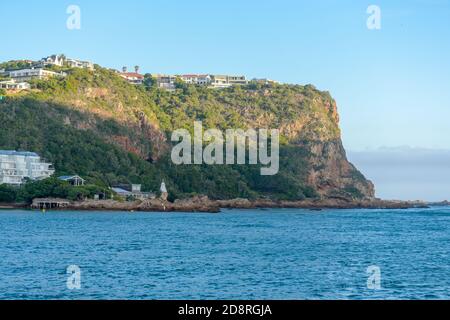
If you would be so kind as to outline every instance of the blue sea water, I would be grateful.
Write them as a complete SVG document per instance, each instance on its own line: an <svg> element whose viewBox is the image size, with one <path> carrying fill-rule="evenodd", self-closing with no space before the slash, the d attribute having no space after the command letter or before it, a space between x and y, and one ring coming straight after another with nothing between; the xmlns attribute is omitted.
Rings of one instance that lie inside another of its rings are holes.
<svg viewBox="0 0 450 320"><path fill-rule="evenodd" d="M392 210L326 210L319 212L295 209L245 210L225 210L219 214L165 213L61 212L0 211L0 299L450 299L450 208L437 207L428 209ZM71 264L81 268L81 289L69 290L67 286L67 268ZM381 290L367 289L368 266L378 266L381 271Z"/></svg>

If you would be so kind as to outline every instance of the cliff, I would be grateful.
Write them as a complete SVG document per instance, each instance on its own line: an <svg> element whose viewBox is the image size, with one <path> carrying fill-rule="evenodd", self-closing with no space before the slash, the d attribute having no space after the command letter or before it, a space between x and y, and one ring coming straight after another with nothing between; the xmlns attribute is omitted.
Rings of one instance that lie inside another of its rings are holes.
<svg viewBox="0 0 450 320"><path fill-rule="evenodd" d="M141 183L146 190L157 190L162 178L166 181L172 198L183 198L203 193L213 199L228 199L239 198L280 200L329 199L364 199L374 197L374 187L347 159L340 137L339 118L335 100L326 92L322 92L309 85L251 85L220 90L184 85L180 85L176 92L170 93L154 87L149 83L145 86L134 86L121 79L115 72L98 67L94 72L78 69L64 70L70 74L66 78L32 82L33 91L9 96L0 103L0 149L32 150L41 154L55 165L58 174L78 174L87 178L88 182L108 185L116 183ZM176 166L170 161L170 135L173 130L183 128L192 130L194 120L202 120L205 128L227 129L232 128L279 128L281 133L280 170L276 176L260 176L258 166L208 166L204 165Z"/></svg>

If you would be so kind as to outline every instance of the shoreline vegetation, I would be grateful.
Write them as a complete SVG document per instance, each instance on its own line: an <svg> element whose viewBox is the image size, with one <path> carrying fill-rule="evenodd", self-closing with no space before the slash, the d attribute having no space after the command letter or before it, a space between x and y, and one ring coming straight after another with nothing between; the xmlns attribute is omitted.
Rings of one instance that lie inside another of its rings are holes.
<svg viewBox="0 0 450 320"><path fill-rule="evenodd" d="M429 203L419 201L382 200L378 199L357 200L349 201L345 199L323 199L292 201L279 201L263 199L252 200L244 199L220 200L212 200L205 196L197 196L190 198L171 202L158 199L129 201L125 202L113 200L104 200L96 201L92 200L78 201L71 201L67 207L56 209L52 209L49 211L62 211L66 210L85 211L120 211L143 212L176 212L217 213L224 209L267 209L276 208L285 209L289 208L308 209L316 211L327 209L399 209L422 208L429 208ZM0 209L27 209L31 207L27 204L14 203L10 204L0 204ZM448 202L442 202L441 205L448 205ZM438 203L433 203L432 205L438 205Z"/></svg>

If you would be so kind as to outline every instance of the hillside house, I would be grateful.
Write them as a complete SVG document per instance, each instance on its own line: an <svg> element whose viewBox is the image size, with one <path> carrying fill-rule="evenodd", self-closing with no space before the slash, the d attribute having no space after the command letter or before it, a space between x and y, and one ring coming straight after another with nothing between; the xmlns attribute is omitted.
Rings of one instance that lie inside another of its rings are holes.
<svg viewBox="0 0 450 320"><path fill-rule="evenodd" d="M214 88L226 88L235 85L243 85L248 84L248 81L247 81L245 76L240 76L220 75L211 75L211 87Z"/></svg>
<svg viewBox="0 0 450 320"><path fill-rule="evenodd" d="M33 79L38 79L43 80L48 79L52 77L65 77L67 74L63 72L58 73L53 71L45 70L42 68L32 68L30 69L26 69L10 71L10 77L15 80L19 82L25 81L29 81Z"/></svg>
<svg viewBox="0 0 450 320"><path fill-rule="evenodd" d="M143 84L144 78L144 76L138 73L134 72L121 72L123 73L119 73L119 75L130 83L135 85L139 85Z"/></svg>
<svg viewBox="0 0 450 320"><path fill-rule="evenodd" d="M61 67L64 66L65 59L64 55L51 55L51 56L43 58L40 61L40 65L44 66L53 65Z"/></svg>
<svg viewBox="0 0 450 320"><path fill-rule="evenodd" d="M211 87L216 88L227 88L231 86L231 85L228 81L228 76L224 75L212 75L211 78Z"/></svg>
<svg viewBox="0 0 450 320"><path fill-rule="evenodd" d="M244 85L248 84L248 81L247 81L245 76L227 76L228 79L228 83L232 85Z"/></svg>
<svg viewBox="0 0 450 320"><path fill-rule="evenodd" d="M157 83L157 87L160 88L170 91L172 91L176 89L176 87L175 83L177 78L176 76L159 74L151 75L156 79Z"/></svg>
<svg viewBox="0 0 450 320"><path fill-rule="evenodd" d="M93 71L95 68L93 63L88 61L83 61L69 58L65 61L68 66L72 68L78 68L87 69Z"/></svg>
<svg viewBox="0 0 450 320"><path fill-rule="evenodd" d="M84 186L86 180L77 175L72 175L74 176L62 176L58 177L59 180L67 182L74 186Z"/></svg>
<svg viewBox="0 0 450 320"><path fill-rule="evenodd" d="M209 85L211 82L211 77L208 75L203 75L189 74L187 75L183 75L179 76L182 81L188 84L192 84L196 85L205 86Z"/></svg>
<svg viewBox="0 0 450 320"><path fill-rule="evenodd" d="M30 84L26 82L17 82L14 80L9 80L5 81L0 81L0 89L11 90L19 91L22 90L27 90L31 88Z"/></svg>
<svg viewBox="0 0 450 320"><path fill-rule="evenodd" d="M260 79L255 78L251 80L251 82L265 85L274 84L280 84L280 82L273 80L265 78L262 78Z"/></svg>

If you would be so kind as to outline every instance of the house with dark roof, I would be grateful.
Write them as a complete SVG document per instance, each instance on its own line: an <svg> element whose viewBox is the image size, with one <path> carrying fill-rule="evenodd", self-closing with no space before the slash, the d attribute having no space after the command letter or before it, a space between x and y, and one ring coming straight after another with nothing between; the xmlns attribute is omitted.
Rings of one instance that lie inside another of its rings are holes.
<svg viewBox="0 0 450 320"><path fill-rule="evenodd" d="M111 190L121 197L128 200L131 199L145 200L148 199L155 199L156 195L152 192L142 192L141 189L141 185L137 184L134 184L130 185L118 185L111 188Z"/></svg>

